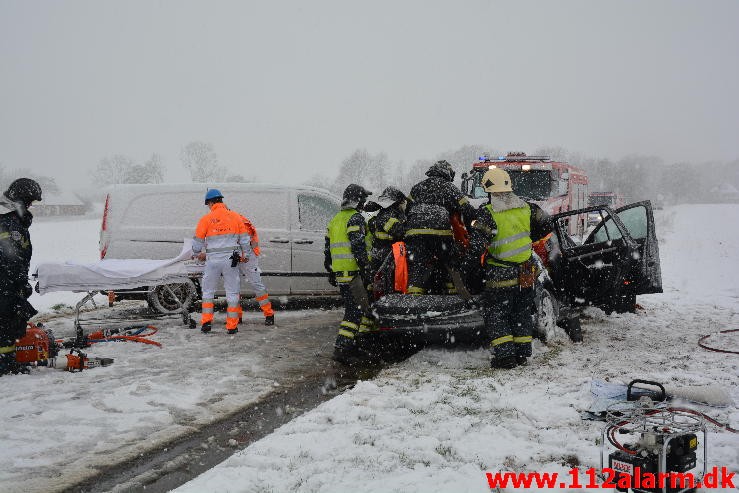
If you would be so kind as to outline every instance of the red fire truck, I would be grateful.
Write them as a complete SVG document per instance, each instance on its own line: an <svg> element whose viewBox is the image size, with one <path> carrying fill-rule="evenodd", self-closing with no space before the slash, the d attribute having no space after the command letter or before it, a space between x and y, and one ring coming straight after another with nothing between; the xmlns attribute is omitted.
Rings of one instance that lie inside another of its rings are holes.
<svg viewBox="0 0 739 493"><path fill-rule="evenodd" d="M495 158L484 156L474 163L470 172L462 175L462 191L469 197L480 203L488 197L481 184L481 178L489 168L496 167L506 170L511 177L513 190L517 195L526 200L537 204L550 214L554 214L588 207L588 176L584 170L564 162L553 161L547 156L528 156L524 153L518 152ZM585 216L569 224L570 234L584 233L586 226Z"/></svg>

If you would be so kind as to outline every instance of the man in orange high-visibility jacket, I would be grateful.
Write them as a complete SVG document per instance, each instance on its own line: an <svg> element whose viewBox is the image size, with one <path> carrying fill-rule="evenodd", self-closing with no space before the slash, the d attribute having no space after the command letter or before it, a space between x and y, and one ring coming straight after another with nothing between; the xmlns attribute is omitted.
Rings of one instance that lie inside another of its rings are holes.
<svg viewBox="0 0 739 493"><path fill-rule="evenodd" d="M214 298L218 280L222 275L227 301L226 329L229 334L238 333L240 286L239 262L244 258L251 255L250 239L240 215L227 209L223 201L223 196L218 189L209 189L205 196L205 204L211 211L200 219L193 239L192 250L199 260L205 260L205 268L201 284L202 292L202 302L201 331L205 333L210 332L213 319Z"/></svg>
<svg viewBox="0 0 739 493"><path fill-rule="evenodd" d="M265 325L269 326L274 324L274 314L266 288L261 279L261 272L258 262L258 257L260 254L258 234L255 228L246 216L240 215L250 239L250 245L254 254L249 256L240 266L241 273L245 278L255 293L255 298L258 303L265 317ZM239 304L240 314L239 320L241 321L241 307Z"/></svg>

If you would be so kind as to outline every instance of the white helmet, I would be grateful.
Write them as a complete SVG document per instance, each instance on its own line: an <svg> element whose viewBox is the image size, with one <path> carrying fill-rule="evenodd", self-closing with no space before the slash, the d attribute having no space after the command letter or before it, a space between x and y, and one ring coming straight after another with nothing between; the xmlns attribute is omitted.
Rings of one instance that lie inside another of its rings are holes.
<svg viewBox="0 0 739 493"><path fill-rule="evenodd" d="M489 193L504 192L512 192L512 187L510 175L504 170L500 168L490 168L482 177L481 183L485 191Z"/></svg>

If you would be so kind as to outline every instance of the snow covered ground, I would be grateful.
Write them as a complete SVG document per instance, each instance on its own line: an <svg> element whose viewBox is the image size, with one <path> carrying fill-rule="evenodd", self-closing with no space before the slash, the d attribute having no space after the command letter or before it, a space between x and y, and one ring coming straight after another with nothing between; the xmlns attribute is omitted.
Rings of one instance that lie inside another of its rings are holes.
<svg viewBox="0 0 739 493"><path fill-rule="evenodd" d="M579 412L591 404L590 382L595 378L625 383L638 377L681 386L715 383L721 385L739 403L739 356L705 351L696 346L700 335L738 326L739 286L736 269L739 264L739 228L728 226L739 221L739 205L705 205L677 207L657 212L665 294L639 297L644 309L635 314L609 316L593 308L584 326L585 344L537 344L530 366L509 371L490 370L486 351L425 350L401 364L388 368L372 381L366 381L286 425L176 491L183 493L208 491L233 492L288 491L479 492L490 491L484 472L509 471L550 471L565 475L573 467L601 467L598 442L603 423L582 420ZM709 464L739 472L739 435L709 432ZM688 404L722 421L739 428L738 407L717 408ZM725 337L722 347L739 350L739 337Z"/></svg>
<svg viewBox="0 0 739 493"><path fill-rule="evenodd" d="M608 316L593 308L584 322L585 344L537 344L530 366L505 372L490 370L486 351L428 349L366 381L286 425L178 490L183 492L230 491L489 491L484 472L507 471L568 471L572 466L599 467L599 438L603 423L582 420L579 411L591 405L590 382L595 379L627 382L636 377L679 385L718 383L739 403L739 356L704 351L695 344L700 335L737 326L739 306L739 229L727 226L739 221L738 205L677 206L657 213L665 294L639 297L644 310L631 314ZM279 341L283 330L300 335L306 319L332 326L340 316L337 311L314 311L278 312L278 326L270 329L250 322L235 338L221 333L208 337L182 328L177 321L157 324L162 347L110 342L90 349L90 355L115 357L114 365L76 374L43 367L30 374L2 377L5 396L0 411L0 491L57 491L107 464L116 462L226 414L268 392L275 384L275 369L290 366L289 355ZM34 262L97 259L98 218L67 221L38 221L33 224ZM713 431L709 435L709 463L739 471L739 436ZM80 294L55 293L30 300L48 314L57 303L75 304ZM738 407L714 408L690 404L719 420L739 428ZM59 337L73 335L69 316L49 321ZM719 343L738 351L738 338L725 336Z"/></svg>

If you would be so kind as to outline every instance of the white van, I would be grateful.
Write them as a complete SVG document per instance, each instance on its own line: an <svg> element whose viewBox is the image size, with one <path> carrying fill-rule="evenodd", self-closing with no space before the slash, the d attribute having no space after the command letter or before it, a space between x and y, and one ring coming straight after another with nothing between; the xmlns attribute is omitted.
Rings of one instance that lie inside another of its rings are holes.
<svg viewBox="0 0 739 493"><path fill-rule="evenodd" d="M99 243L101 258L127 259L131 258L164 259L176 257L181 250L183 239L193 237L196 223L208 210L203 201L207 188L216 188L222 192L227 207L246 216L258 231L261 253L259 260L263 280L271 296L298 295L336 295L339 290L329 284L324 266L324 241L327 224L340 208L340 199L325 190L311 187L246 183L226 184L189 184L174 184L114 185L110 190L106 198ZM149 294L149 303L160 311L167 306L165 292L155 293L152 287ZM248 284L243 282L243 294L251 294Z"/></svg>

